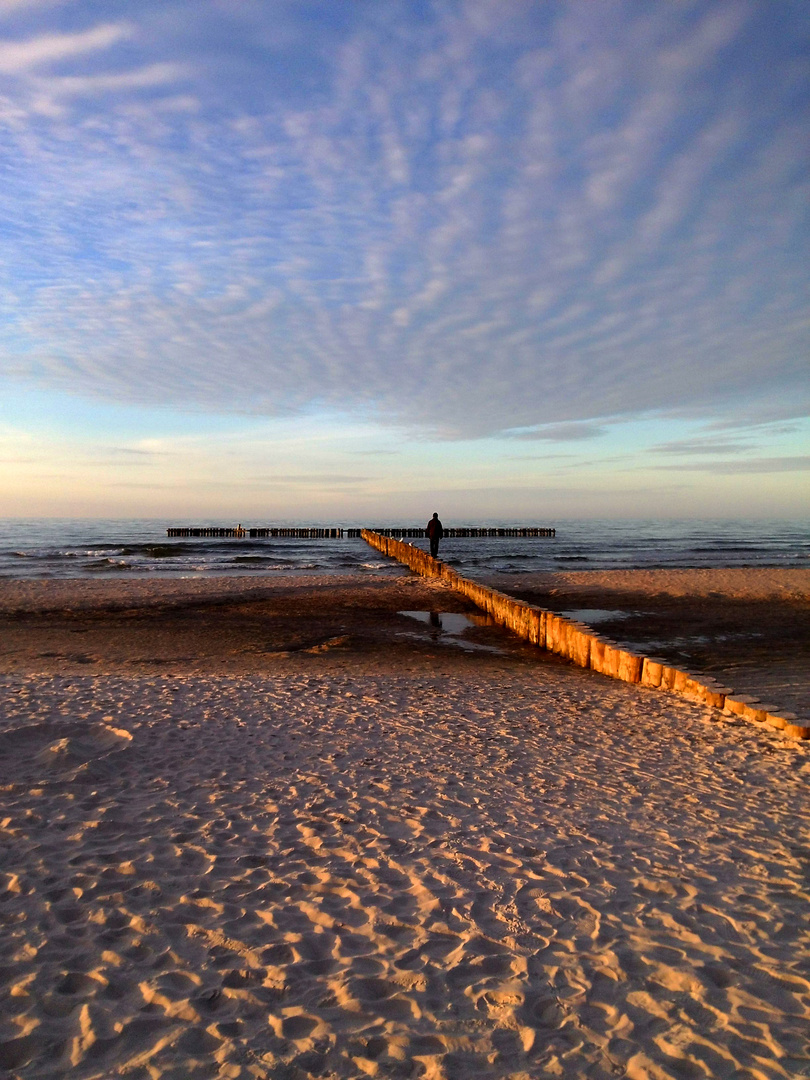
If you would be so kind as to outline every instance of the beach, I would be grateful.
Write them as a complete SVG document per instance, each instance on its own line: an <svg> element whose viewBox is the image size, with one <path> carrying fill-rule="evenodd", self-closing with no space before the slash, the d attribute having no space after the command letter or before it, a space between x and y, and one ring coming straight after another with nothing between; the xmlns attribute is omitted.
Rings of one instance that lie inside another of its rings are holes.
<svg viewBox="0 0 810 1080"><path fill-rule="evenodd" d="M808 887L810 746L669 694L611 680L545 654L479 619L473 606L446 586L402 572L383 575L0 582L0 907L5 921L0 942L0 1071L19 1078L406 1077L761 1078L810 1076ZM733 639L740 664L767 674L766 647L779 652L786 687L807 606L807 571L717 571L625 578L571 573L499 587L560 609L641 610L659 632L725 611L727 634L741 633L757 611L760 637ZM407 614L433 611L468 616L464 633Z"/></svg>

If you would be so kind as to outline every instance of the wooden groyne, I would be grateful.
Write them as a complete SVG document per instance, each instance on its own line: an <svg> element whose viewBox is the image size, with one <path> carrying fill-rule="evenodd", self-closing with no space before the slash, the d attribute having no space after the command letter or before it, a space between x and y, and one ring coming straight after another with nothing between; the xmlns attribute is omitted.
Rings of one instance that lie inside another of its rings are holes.
<svg viewBox="0 0 810 1080"><path fill-rule="evenodd" d="M556 537L556 529L528 526L504 527L471 527L455 527L443 528L443 536L453 538L482 537ZM370 531L385 537L404 538L424 538L426 534L425 528L397 527L376 527ZM362 535L364 530L347 530L347 535Z"/></svg>
<svg viewBox="0 0 810 1080"><path fill-rule="evenodd" d="M167 530L167 537L202 537L206 538L243 537L246 535L246 530L234 527L229 528L209 527L169 527Z"/></svg>
<svg viewBox="0 0 810 1080"><path fill-rule="evenodd" d="M254 538L305 538L314 539L343 538L345 530L338 527L258 527L248 529L249 537Z"/></svg>
<svg viewBox="0 0 810 1080"><path fill-rule="evenodd" d="M312 539L335 538L362 538L363 528L323 527L237 527L167 527L167 536L174 538L198 537L203 538L291 538ZM555 537L556 529L528 526L510 527L451 527L443 530L445 537ZM407 538L423 538L427 535L423 527L395 527L378 527L370 531L386 537Z"/></svg>
<svg viewBox="0 0 810 1080"><path fill-rule="evenodd" d="M579 666L628 683L636 683L650 688L673 691L693 700L754 723L764 724L780 730L786 736L799 739L810 739L810 725L798 723L793 713L777 713L772 706L764 705L745 695L738 695L709 677L678 669L658 658L640 655L596 633L585 624L568 619L549 610L531 605L468 579L423 550L393 537L387 537L370 530L363 530L362 536L372 547L394 558L422 576L439 578L467 597L495 621L531 643L568 659Z"/></svg>
<svg viewBox="0 0 810 1080"><path fill-rule="evenodd" d="M167 536L178 538L198 537L207 538L225 538L229 537L240 538L294 538L309 539L342 538L348 531L338 527L256 527L244 528L239 526L222 528L214 527L167 527ZM361 530L354 530L358 537Z"/></svg>

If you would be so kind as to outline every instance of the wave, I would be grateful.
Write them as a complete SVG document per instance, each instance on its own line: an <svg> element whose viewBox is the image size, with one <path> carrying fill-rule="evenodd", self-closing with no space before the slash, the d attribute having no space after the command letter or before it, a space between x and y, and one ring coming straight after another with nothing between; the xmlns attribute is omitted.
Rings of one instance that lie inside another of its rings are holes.
<svg viewBox="0 0 810 1080"><path fill-rule="evenodd" d="M123 560L119 560L108 558L96 560L87 564L83 569L87 570L104 571L131 571L135 569L132 564Z"/></svg>
<svg viewBox="0 0 810 1080"><path fill-rule="evenodd" d="M155 545L130 545L122 546L117 553L124 556L135 556L142 555L151 558L171 558L181 556L188 556L189 550L181 545L163 544L157 544Z"/></svg>

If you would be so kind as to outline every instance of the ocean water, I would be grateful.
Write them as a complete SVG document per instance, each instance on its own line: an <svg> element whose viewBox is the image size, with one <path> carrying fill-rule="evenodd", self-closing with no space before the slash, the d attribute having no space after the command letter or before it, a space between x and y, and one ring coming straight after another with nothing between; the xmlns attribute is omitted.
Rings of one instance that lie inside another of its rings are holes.
<svg viewBox="0 0 810 1080"><path fill-rule="evenodd" d="M167 522L154 520L38 519L0 519L0 578L177 577L234 575L327 574L398 572L397 566L359 539L167 539ZM721 567L810 567L810 520L756 522L619 520L445 521L445 525L535 525L557 528L556 538L447 538L441 543L441 558L474 578L494 573L519 574L548 570ZM173 525L233 526L234 521L172 521ZM357 527L358 521L319 521L315 525ZM307 522L255 522L243 522L247 526L311 524ZM409 522L386 521L379 525L413 525ZM427 541L416 540L417 545L427 547Z"/></svg>

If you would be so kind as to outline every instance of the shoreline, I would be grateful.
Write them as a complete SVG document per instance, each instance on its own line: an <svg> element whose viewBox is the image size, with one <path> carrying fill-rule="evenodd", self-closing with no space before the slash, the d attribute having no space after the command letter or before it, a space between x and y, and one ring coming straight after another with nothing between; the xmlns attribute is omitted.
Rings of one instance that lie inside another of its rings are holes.
<svg viewBox="0 0 810 1080"><path fill-rule="evenodd" d="M113 598L113 603L170 603L198 600L261 598L281 590L376 585L411 576L409 570L391 560L385 571L317 574L305 573L264 575L138 576L127 577L25 578L0 577L0 613L16 610L45 610L77 605L88 607ZM669 596L810 602L810 568L757 567L552 571L482 574L480 581L509 593L512 587L524 592L530 590L547 594L602 591L651 596Z"/></svg>

